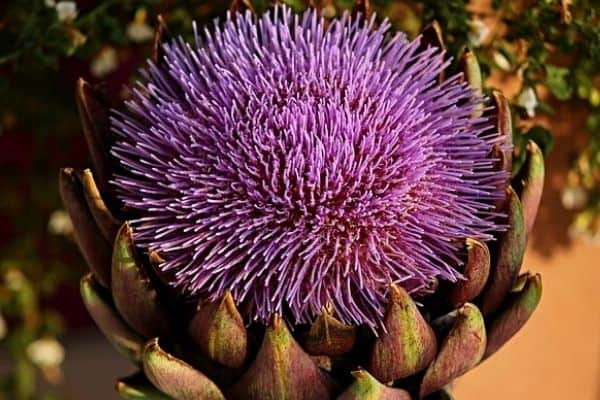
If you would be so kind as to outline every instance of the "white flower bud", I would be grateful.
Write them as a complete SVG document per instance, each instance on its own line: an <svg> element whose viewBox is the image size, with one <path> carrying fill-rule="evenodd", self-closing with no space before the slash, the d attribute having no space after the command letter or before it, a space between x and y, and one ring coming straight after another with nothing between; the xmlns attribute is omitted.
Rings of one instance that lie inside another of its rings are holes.
<svg viewBox="0 0 600 400"><path fill-rule="evenodd" d="M30 360L36 365L41 368L50 368L59 366L64 361L65 355L65 351L62 345L56 340L52 338L41 338L29 344L26 349L26 353Z"/></svg>
<svg viewBox="0 0 600 400"><path fill-rule="evenodd" d="M511 70L513 68L512 67L509 60L499 51L494 51L493 54L493 60L496 65L503 71L507 72Z"/></svg>
<svg viewBox="0 0 600 400"><path fill-rule="evenodd" d="M74 1L59 1L55 6L58 16L59 21L67 23L73 22L76 18L78 14L78 10L77 5Z"/></svg>
<svg viewBox="0 0 600 400"><path fill-rule="evenodd" d="M472 19L470 26L470 31L468 35L468 39L470 43L473 47L480 47L483 43L488 35L490 31L489 27L485 23L485 22L480 19Z"/></svg>
<svg viewBox="0 0 600 400"><path fill-rule="evenodd" d="M138 43L142 43L147 41L153 38L154 34L154 30L146 23L147 17L147 13L145 8L141 8L136 11L133 21L128 25L127 30L127 34L128 38L134 42Z"/></svg>
<svg viewBox="0 0 600 400"><path fill-rule="evenodd" d="M568 186L563 189L561 196L561 201L564 208L568 210L580 209L584 207L588 200L588 195L587 191L583 188L579 186Z"/></svg>
<svg viewBox="0 0 600 400"><path fill-rule="evenodd" d="M126 31L128 38L134 42L138 43L142 43L152 39L154 35L154 31L150 26L145 23L139 23L134 21L129 24Z"/></svg>
<svg viewBox="0 0 600 400"><path fill-rule="evenodd" d="M48 229L49 233L56 235L67 235L73 232L73 227L72 222L69 216L66 211L62 210L56 210L50 215L48 223Z"/></svg>
<svg viewBox="0 0 600 400"><path fill-rule="evenodd" d="M117 52L114 48L110 47L106 47L100 51L92 61L90 65L90 71L93 76L100 78L105 76L112 72L117 68L118 64L118 56Z"/></svg>
<svg viewBox="0 0 600 400"><path fill-rule="evenodd" d="M535 110L538 104L538 102L535 90L531 87L526 87L521 93L518 98L518 103L521 107L525 108L527 115L531 118L535 116Z"/></svg>

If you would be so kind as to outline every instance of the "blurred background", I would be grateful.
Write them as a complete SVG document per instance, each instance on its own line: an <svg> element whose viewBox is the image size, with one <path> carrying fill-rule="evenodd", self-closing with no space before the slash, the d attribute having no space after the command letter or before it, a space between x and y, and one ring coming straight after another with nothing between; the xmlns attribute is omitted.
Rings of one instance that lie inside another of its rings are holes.
<svg viewBox="0 0 600 400"><path fill-rule="evenodd" d="M107 1L4 0L0 2L0 399L113 399L114 377L127 375L133 371L100 336L79 299L79 280L86 268L73 240L71 222L62 208L56 187L59 166L86 167L89 161L76 110L74 91L76 79L81 76L103 88L116 105L128 95L127 85L135 80L138 69L150 54L154 22L158 13L164 16L172 33L190 37L192 21L206 22L227 12L226 1L135 0ZM441 24L451 55L468 46L475 50L482 65L486 89L500 88L511 101L514 118L515 163L522 163L523 144L534 139L547 155L545 195L523 268L543 275L544 293L540 307L523 330L499 353L459 381L454 388L457 399L557 399L600 400L600 136L600 2L568 0L518 1L435 1L373 0L375 11L390 18L396 27L413 37L434 18ZM313 0L330 17L352 6L352 0ZM304 8L302 0L285 0L295 8ZM257 11L267 6L268 0L255 0Z"/></svg>

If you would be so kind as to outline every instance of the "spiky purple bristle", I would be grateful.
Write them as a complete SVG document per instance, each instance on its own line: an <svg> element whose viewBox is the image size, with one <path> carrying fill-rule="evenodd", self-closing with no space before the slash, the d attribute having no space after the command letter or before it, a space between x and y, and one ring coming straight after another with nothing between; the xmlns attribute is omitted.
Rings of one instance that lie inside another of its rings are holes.
<svg viewBox="0 0 600 400"><path fill-rule="evenodd" d="M115 176L113 183L126 211L130 213L138 246L157 251L166 261L157 268L183 296L217 299L229 290L251 320L266 321L273 313L290 312L296 323L308 322L326 306L347 323L380 327L389 283L398 283L412 293L423 291L434 278L453 281L459 279L460 249L466 237L490 240L490 233L500 228L494 221L493 202L505 195L500 188L507 176L493 167L492 148L500 139L487 117L473 117L482 101L457 74L439 84L438 75L447 65L439 48L421 48L419 39L409 42L403 34L390 35L387 21L377 26L347 15L326 25L315 10L297 16L285 7L277 7L258 18L247 12L196 35L195 47L179 39L164 45L165 61L160 67L150 62L127 105L128 113L115 112L111 123L120 140L111 151L125 171Z"/></svg>

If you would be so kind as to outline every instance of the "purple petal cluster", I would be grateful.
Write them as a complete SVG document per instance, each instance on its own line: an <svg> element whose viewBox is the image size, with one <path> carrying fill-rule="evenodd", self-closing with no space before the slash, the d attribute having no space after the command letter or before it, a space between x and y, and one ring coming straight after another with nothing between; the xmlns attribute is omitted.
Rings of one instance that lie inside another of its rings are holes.
<svg viewBox="0 0 600 400"><path fill-rule="evenodd" d="M196 34L195 46L179 39L164 45L165 61L159 65L149 63L124 112L114 112L111 125L120 139L111 152L123 168L112 183L132 220L137 245L157 252L165 261L156 268L182 296L215 299L230 290L250 320L266 321L274 312L290 316L296 324L310 321L326 307L347 323L380 327L390 283L397 283L412 293L423 292L434 279L460 280L461 248L465 237L489 240L497 229L493 202L505 195L498 189L507 176L495 170L492 148L500 140L491 120L475 116L484 99L476 96L457 74L440 83L437 76L447 66L440 48L421 48L419 39L408 41L404 34L391 34L389 22L377 24L348 16L327 23L313 10L297 16L287 7L277 7L261 16L239 14Z"/></svg>

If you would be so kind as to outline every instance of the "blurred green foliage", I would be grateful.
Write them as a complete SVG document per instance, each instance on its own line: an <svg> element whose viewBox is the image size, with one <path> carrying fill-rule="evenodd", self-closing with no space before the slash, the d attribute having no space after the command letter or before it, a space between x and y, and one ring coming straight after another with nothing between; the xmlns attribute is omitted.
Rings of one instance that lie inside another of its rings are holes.
<svg viewBox="0 0 600 400"><path fill-rule="evenodd" d="M224 14L229 5L226 1L194 0L78 0L76 12L62 1L44 0L14 0L0 2L0 194L0 307L0 316L7 329L1 342L12 363L8 375L0 377L0 398L15 399L52 398L54 391L37 391L39 375L52 384L60 383L59 375L36 364L26 349L41 338L55 338L62 332L60 317L45 305L62 282L76 282L83 268L83 261L74 254L70 232L55 214L61 207L57 192L56 174L60 165L83 166L88 164L81 136L73 95L75 81L80 75L105 86L116 102L123 94L121 85L130 83L152 47L148 30L159 13L166 18L171 34L190 38L193 20L203 23ZM523 162L523 148L529 139L536 141L547 155L553 147L553 132L528 121L533 113L553 113L552 102L574 102L586 109L588 141L574 157L566 189L580 196L567 206L578 211L571 231L579 235L600 239L600 0L562 1L558 0L524 1L494 0L492 8L480 11L461 0L372 0L374 10L390 19L395 28L414 38L429 21L437 20L441 25L450 54L457 55L466 45L475 49L485 77L495 74L516 75L521 85L520 95L511 100L515 126L516 164ZM329 17L353 7L353 0L312 0ZM254 0L253 4L258 13L270 5L269 0ZM305 0L284 0L297 10L306 8ZM548 103L540 101L538 97L546 89L554 99ZM11 283L17 275L20 285Z"/></svg>

